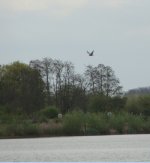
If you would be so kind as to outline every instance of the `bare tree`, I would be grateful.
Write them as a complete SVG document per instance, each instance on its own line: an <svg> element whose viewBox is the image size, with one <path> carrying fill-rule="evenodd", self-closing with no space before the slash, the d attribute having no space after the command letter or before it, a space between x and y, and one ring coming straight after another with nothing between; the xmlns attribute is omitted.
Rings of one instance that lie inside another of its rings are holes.
<svg viewBox="0 0 150 163"><path fill-rule="evenodd" d="M105 68L106 67L102 64L100 64L95 68L96 70L96 78L97 92L101 94L104 94L104 85L106 77Z"/></svg>
<svg viewBox="0 0 150 163"><path fill-rule="evenodd" d="M64 67L64 63L62 61L58 60L54 60L54 76L55 74L53 84L54 89L55 99L56 106L60 106L61 107L60 95L59 95L62 89L62 80L63 82L62 77L62 75Z"/></svg>
<svg viewBox="0 0 150 163"><path fill-rule="evenodd" d="M88 65L85 74L85 76L88 81L89 85L89 90L94 94L102 94L108 96L112 96L120 94L121 92L122 87L118 84L120 84L119 79L117 79L112 68L108 66L104 66L103 64L99 64L97 67L89 66Z"/></svg>
<svg viewBox="0 0 150 163"><path fill-rule="evenodd" d="M42 61L42 66L43 70L42 68L43 75L46 85L47 99L47 103L50 104L51 102L51 98L52 86L52 82L54 70L53 61L51 58L44 58Z"/></svg>
<svg viewBox="0 0 150 163"><path fill-rule="evenodd" d="M118 84L120 84L119 79L117 79L114 73L114 72L111 67L107 66L105 67L106 73L106 80L104 85L105 91L105 95L108 96L120 95L121 93L122 87Z"/></svg>
<svg viewBox="0 0 150 163"><path fill-rule="evenodd" d="M45 83L45 88L47 96L46 96L47 98L46 103L49 104L50 104L51 100L50 100L52 85L51 85L53 77L54 70L53 61L51 58L44 58L42 61L38 60L34 60L30 61L30 67L34 68L40 71L41 74Z"/></svg>
<svg viewBox="0 0 150 163"><path fill-rule="evenodd" d="M90 93L93 93L94 94L96 90L95 91L96 87L96 74L95 67L94 67L90 65L86 67L85 76L86 80L88 80L88 85L89 89L88 87Z"/></svg>

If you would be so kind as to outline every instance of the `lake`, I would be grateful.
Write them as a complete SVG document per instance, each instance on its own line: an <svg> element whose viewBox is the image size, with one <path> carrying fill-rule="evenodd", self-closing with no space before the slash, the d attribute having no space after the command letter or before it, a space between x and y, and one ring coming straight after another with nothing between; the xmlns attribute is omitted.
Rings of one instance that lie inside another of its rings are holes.
<svg viewBox="0 0 150 163"><path fill-rule="evenodd" d="M0 162L4 161L10 162L8 161L15 162L53 162L93 162L113 162L117 161L124 162L126 161L131 162L138 161L142 162L146 161L150 161L150 135L119 135L99 136L65 137L43 138L39 138L17 139L0 139Z"/></svg>

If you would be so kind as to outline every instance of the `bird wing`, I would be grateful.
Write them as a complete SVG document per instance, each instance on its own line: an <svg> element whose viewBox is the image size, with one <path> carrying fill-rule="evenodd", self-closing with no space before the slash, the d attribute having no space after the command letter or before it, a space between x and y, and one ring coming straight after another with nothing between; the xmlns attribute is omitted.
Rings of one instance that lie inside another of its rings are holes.
<svg viewBox="0 0 150 163"><path fill-rule="evenodd" d="M87 52L90 56L91 53L88 51Z"/></svg>

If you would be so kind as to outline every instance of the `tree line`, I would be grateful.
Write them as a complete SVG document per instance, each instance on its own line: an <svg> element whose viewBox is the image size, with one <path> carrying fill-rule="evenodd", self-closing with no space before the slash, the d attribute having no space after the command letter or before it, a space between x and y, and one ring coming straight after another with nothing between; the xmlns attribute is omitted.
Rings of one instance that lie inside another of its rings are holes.
<svg viewBox="0 0 150 163"><path fill-rule="evenodd" d="M75 72L75 67L73 63L68 61L63 61L55 59L49 58L45 58L41 60L33 60L28 64L22 63L17 61L11 64L3 65L0 66L0 106L5 106L8 111L12 112L19 111L23 111L29 114L41 109L47 106L55 106L60 109L60 113L66 113L78 108L85 112L87 111L87 105L90 106L90 102L98 97L101 97L103 104L102 108L111 108L110 106L122 105L124 103L124 99L121 98L122 91L122 87L120 84L119 79L115 76L115 72L113 70L110 66L106 66L102 64L98 64L97 66L93 66L89 65L85 67L85 71L82 75ZM118 100L120 102L115 102Z"/></svg>

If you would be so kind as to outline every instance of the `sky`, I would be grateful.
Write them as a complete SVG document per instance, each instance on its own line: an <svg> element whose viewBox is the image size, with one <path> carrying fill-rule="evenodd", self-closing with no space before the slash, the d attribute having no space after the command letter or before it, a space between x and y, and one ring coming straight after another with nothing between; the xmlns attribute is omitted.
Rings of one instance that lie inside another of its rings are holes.
<svg viewBox="0 0 150 163"><path fill-rule="evenodd" d="M76 73L83 73L87 65L97 66L99 64L103 64L106 66L111 66L114 71L117 78L119 79L124 91L135 88L141 87L150 86L150 0L0 0L0 65L9 64L15 61L19 61L25 63L29 63L29 61L37 59L41 60L46 57L49 57L53 59L59 59L63 61L70 61L74 64ZM90 51L94 50L94 57L89 57L86 50Z"/></svg>

